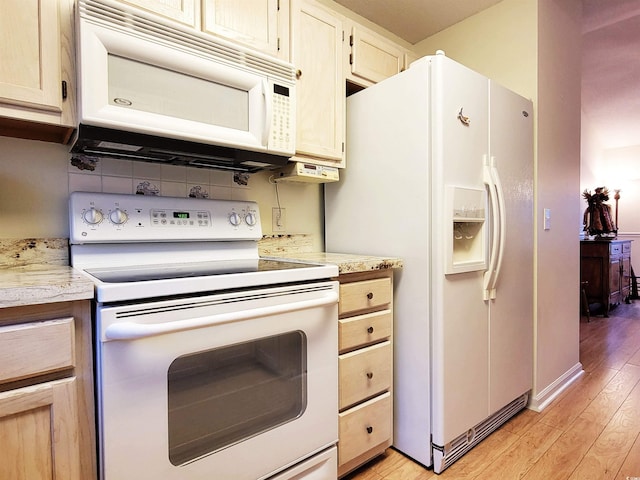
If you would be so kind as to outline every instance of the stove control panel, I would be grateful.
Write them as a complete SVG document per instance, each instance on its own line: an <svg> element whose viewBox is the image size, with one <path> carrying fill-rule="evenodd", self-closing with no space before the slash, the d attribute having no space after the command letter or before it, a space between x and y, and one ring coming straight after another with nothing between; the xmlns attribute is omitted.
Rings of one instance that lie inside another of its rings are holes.
<svg viewBox="0 0 640 480"><path fill-rule="evenodd" d="M258 205L254 202L117 194L82 192L73 192L69 199L70 240L71 244L95 243L155 242L170 241L206 241L259 240L262 236Z"/></svg>

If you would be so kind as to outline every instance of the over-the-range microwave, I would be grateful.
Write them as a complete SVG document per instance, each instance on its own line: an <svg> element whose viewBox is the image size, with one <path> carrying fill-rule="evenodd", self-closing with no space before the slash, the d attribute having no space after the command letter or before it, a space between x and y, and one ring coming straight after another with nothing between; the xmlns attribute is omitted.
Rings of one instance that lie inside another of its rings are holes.
<svg viewBox="0 0 640 480"><path fill-rule="evenodd" d="M284 165L295 152L295 69L291 64L204 33L140 9L110 0L79 0L77 10L78 76L78 127L71 151L77 157L108 157L254 172Z"/></svg>

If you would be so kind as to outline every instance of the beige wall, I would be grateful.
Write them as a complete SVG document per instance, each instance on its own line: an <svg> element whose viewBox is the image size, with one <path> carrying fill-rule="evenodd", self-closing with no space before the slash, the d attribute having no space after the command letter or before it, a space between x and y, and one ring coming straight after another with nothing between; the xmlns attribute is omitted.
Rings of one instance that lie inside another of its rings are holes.
<svg viewBox="0 0 640 480"><path fill-rule="evenodd" d="M552 208L552 228L548 231L538 230L538 278L537 321L536 394L542 391L579 361L579 244L574 221L580 216L579 182L580 168L580 77L575 72L581 71L581 2L577 0L539 0L538 109L538 151L537 155L538 195L536 215L541 218L543 208Z"/></svg>
<svg viewBox="0 0 640 480"><path fill-rule="evenodd" d="M36 141L0 137L0 238L41 238L52 237L59 238L68 236L68 216L66 203L68 195L67 165L68 161L68 148L62 145Z"/></svg>
<svg viewBox="0 0 640 480"><path fill-rule="evenodd" d="M637 209L640 204L640 170L637 166L637 160L640 156L640 145L611 149L604 149L599 141L598 134L592 127L587 117L583 113L582 124L582 133L581 192L586 189L593 192L596 187L605 186L609 189L609 204L613 211L615 220L616 210L616 205L614 197L615 189L620 189L620 197L617 207L618 238L632 240L631 263L636 276L640 270L640 216ZM583 213L586 208L586 202L581 198L580 230L582 228Z"/></svg>
<svg viewBox="0 0 640 480"><path fill-rule="evenodd" d="M540 409L582 369L579 360L579 306L578 302L579 262L578 226L576 220L579 216L580 126L580 79L574 73L580 70L580 29L581 5L579 0L504 0L493 7L417 44L416 48L423 56L441 48L450 57L490 77L533 101L536 118L535 143L535 266L535 364L532 408ZM551 209L551 230L542 230L541 219L545 208Z"/></svg>
<svg viewBox="0 0 640 480"><path fill-rule="evenodd" d="M78 190L103 191L123 191L123 185L130 185L128 193L134 193L135 175L115 171L115 175L106 175L107 172L81 172L69 165L68 146L37 141L0 137L0 238L64 238L68 236L68 215L67 202L69 191ZM323 214L321 187L316 185L281 183L278 187L281 208L286 208L286 229L285 234L307 234L312 238L314 250L323 250ZM230 180L228 186L212 188L211 198L256 200L259 204L264 234L272 234L271 209L278 205L275 185L269 181L270 173L263 172L251 175L247 187L236 187ZM190 168L201 172L214 172ZM170 185L181 186L176 181Z"/></svg>
<svg viewBox="0 0 640 480"><path fill-rule="evenodd" d="M537 99L537 83L536 76L531 74L537 70L537 32L536 28L537 4L536 0L504 0L491 8L478 14L415 45L415 50L420 56L433 54L438 50L444 50L447 56L492 79L536 103Z"/></svg>
<svg viewBox="0 0 640 480"><path fill-rule="evenodd" d="M599 172L597 172L599 164L602 160L603 153L603 149L598 137L597 132L584 112L582 112L581 119L581 175L580 179L582 192L585 188L593 191L599 182L598 178Z"/></svg>

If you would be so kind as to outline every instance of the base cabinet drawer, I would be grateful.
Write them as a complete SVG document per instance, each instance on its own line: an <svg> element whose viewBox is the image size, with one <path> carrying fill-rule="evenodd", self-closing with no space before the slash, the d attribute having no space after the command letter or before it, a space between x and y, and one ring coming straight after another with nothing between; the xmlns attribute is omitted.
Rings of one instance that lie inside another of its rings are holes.
<svg viewBox="0 0 640 480"><path fill-rule="evenodd" d="M4 382L13 381L41 374L73 367L75 363L74 340L74 323L73 318L62 318L54 320L5 326L0 327L0 364L2 368L0 372L0 381Z"/></svg>
<svg viewBox="0 0 640 480"><path fill-rule="evenodd" d="M339 458L338 463L342 465L377 446L390 440L392 433L392 419L389 413L391 406L391 393L387 392L379 396L345 411L339 414Z"/></svg>
<svg viewBox="0 0 640 480"><path fill-rule="evenodd" d="M391 388L392 378L392 350L390 340L378 344L339 356L339 406L341 410L351 405L382 392Z"/></svg>
<svg viewBox="0 0 640 480"><path fill-rule="evenodd" d="M390 304L392 300L391 278L380 278L376 279L340 284L340 289L339 316L360 310L372 309Z"/></svg>
<svg viewBox="0 0 640 480"><path fill-rule="evenodd" d="M391 337L393 327L392 322L393 314L391 310L384 310L382 311L341 319L340 318L338 327L339 331L339 350L341 353L359 347L385 340Z"/></svg>

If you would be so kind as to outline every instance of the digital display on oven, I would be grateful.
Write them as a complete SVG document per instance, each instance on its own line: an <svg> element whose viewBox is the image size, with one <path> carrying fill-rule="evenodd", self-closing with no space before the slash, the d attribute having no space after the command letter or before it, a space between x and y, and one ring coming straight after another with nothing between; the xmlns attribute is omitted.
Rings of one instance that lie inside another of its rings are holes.
<svg viewBox="0 0 640 480"><path fill-rule="evenodd" d="M189 219L190 217L189 213L187 212L175 212L174 210L173 215L173 217L177 219Z"/></svg>

